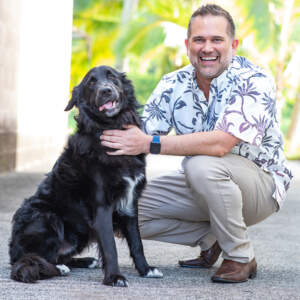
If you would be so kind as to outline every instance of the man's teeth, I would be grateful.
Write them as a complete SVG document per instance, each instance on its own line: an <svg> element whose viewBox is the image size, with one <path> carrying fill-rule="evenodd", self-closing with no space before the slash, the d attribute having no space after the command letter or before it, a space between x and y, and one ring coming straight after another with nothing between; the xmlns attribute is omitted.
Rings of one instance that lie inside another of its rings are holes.
<svg viewBox="0 0 300 300"><path fill-rule="evenodd" d="M217 57L201 57L200 56L201 60L206 61L213 61L217 59Z"/></svg>

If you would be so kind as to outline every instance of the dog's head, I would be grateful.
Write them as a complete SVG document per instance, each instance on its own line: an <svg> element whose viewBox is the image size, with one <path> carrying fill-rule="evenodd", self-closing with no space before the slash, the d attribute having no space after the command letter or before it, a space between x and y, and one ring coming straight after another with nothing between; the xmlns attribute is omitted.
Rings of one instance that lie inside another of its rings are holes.
<svg viewBox="0 0 300 300"><path fill-rule="evenodd" d="M138 106L134 96L134 92L132 84L126 77L124 73L121 73L111 67L105 66L100 66L92 69L87 73L80 84L73 89L72 97L64 111L67 111L76 106L79 110L83 107L87 107L95 115L101 117L113 117L119 114L122 109L130 107L135 108Z"/></svg>

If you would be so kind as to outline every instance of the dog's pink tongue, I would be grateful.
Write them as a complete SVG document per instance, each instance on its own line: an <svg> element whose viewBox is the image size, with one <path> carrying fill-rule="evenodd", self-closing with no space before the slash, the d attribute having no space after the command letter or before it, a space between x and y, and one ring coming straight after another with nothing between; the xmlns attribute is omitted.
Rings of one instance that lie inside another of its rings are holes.
<svg viewBox="0 0 300 300"><path fill-rule="evenodd" d="M113 104L112 101L110 101L108 102L103 105L99 107L99 111L103 111L104 109L108 109L112 108Z"/></svg>

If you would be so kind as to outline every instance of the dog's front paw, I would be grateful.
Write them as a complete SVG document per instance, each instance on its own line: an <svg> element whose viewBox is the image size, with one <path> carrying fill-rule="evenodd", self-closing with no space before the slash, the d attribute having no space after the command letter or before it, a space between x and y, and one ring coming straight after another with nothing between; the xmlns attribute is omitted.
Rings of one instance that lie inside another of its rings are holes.
<svg viewBox="0 0 300 300"><path fill-rule="evenodd" d="M65 265L56 265L56 267L59 271L61 276L66 276L70 273L70 269Z"/></svg>
<svg viewBox="0 0 300 300"><path fill-rule="evenodd" d="M91 260L89 264L88 263L88 268L90 269L101 268L101 262L100 260L95 258L91 258Z"/></svg>
<svg viewBox="0 0 300 300"><path fill-rule="evenodd" d="M128 283L127 278L119 274L114 274L116 275L110 275L110 276L105 278L103 282L106 285L114 286L119 287L128 287Z"/></svg>
<svg viewBox="0 0 300 300"><path fill-rule="evenodd" d="M163 277L163 273L158 269L155 267L149 267L149 268L148 272L144 275L143 276L143 277L148 278L161 278Z"/></svg>

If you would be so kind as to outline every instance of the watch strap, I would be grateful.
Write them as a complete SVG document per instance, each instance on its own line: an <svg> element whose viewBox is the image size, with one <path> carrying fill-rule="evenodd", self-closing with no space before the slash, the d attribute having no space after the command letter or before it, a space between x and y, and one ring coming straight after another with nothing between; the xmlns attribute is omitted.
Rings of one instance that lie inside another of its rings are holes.
<svg viewBox="0 0 300 300"><path fill-rule="evenodd" d="M155 134L152 138L152 141L150 145L150 153L153 154L159 154L161 149L160 136L156 135Z"/></svg>

